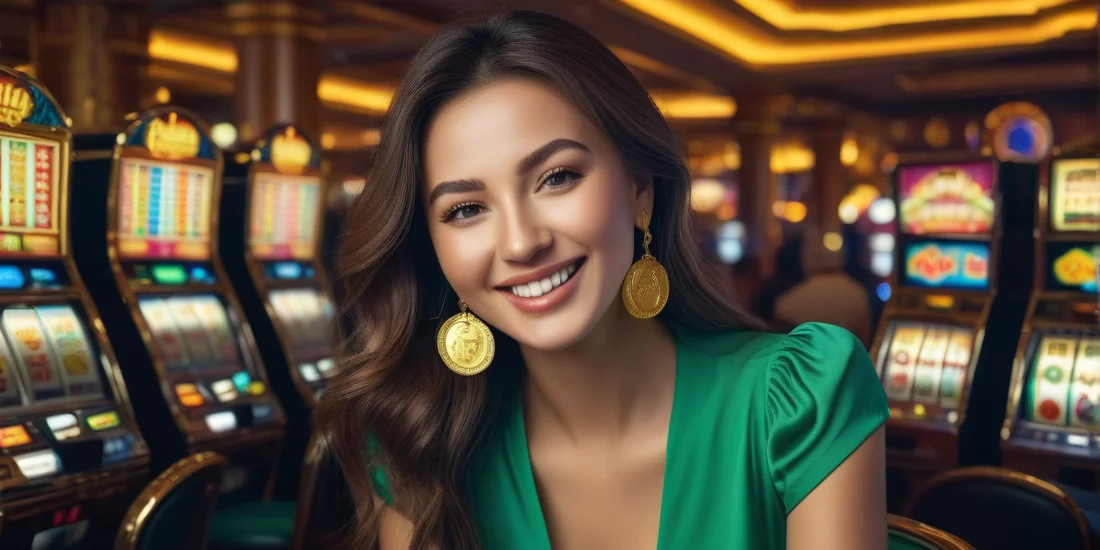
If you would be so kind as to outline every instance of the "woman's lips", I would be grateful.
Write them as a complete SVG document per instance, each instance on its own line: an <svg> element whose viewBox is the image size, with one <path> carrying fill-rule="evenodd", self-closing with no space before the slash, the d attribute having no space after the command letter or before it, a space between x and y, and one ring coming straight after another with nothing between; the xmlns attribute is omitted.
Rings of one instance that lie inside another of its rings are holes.
<svg viewBox="0 0 1100 550"><path fill-rule="evenodd" d="M533 315L542 314L553 310L569 298L576 288L578 281L587 262L581 262L569 280L546 293L537 297L522 297L515 294L509 289L498 289L516 308L525 313Z"/></svg>

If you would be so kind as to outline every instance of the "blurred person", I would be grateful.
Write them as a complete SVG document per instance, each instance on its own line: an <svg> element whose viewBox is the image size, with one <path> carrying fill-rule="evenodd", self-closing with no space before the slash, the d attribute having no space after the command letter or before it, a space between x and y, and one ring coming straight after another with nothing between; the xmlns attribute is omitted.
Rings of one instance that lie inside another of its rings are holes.
<svg viewBox="0 0 1100 550"><path fill-rule="evenodd" d="M852 334L833 325L805 324L786 335L771 333L731 298L726 279L699 247L689 200L690 175L669 125L633 74L609 49L583 30L562 20L533 12L517 12L447 27L428 41L412 62L392 99L367 185L348 213L339 264L340 306L353 320L340 354L340 369L315 412L317 428L340 460L357 506L353 547L396 549L711 548L883 550L886 546L884 423L889 414L885 395L868 355Z"/></svg>
<svg viewBox="0 0 1100 550"><path fill-rule="evenodd" d="M775 260L776 264L775 269L771 275L765 279L749 301L751 311L760 318L774 324L775 320L775 306L777 298L804 280L804 274L801 257L802 238L798 233L787 236L776 252Z"/></svg>
<svg viewBox="0 0 1100 550"><path fill-rule="evenodd" d="M820 231L809 227L803 235L801 261L807 275L806 279L783 294L775 302L775 320L782 326L792 327L806 322L821 322L843 327L855 335L865 346L869 345L873 330L871 309L867 289L843 270L845 261L843 249L831 251L824 245Z"/></svg>

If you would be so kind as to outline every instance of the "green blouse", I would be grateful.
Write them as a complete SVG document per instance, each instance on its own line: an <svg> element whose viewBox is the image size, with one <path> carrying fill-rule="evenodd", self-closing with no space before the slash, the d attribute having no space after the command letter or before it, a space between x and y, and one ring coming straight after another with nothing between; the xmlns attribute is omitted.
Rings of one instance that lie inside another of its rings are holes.
<svg viewBox="0 0 1100 550"><path fill-rule="evenodd" d="M871 360L860 342L847 330L819 323L806 323L786 335L741 331L712 334L676 330L677 368L667 448L657 550L785 548L787 515L889 417L888 402ZM469 499L485 550L550 550L551 546L529 457L522 406L518 398L509 405L469 465ZM376 471L375 483L382 497L389 500L387 479Z"/></svg>

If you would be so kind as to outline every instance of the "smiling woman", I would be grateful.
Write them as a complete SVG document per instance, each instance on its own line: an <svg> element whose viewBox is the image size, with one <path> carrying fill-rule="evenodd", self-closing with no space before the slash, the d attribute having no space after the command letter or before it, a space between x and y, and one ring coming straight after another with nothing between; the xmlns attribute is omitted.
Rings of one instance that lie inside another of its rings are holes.
<svg viewBox="0 0 1100 550"><path fill-rule="evenodd" d="M771 334L730 299L731 291L695 241L688 172L670 128L643 88L609 50L581 29L549 16L521 11L446 28L415 57L393 100L367 186L350 211L339 263L338 293L346 326L340 373L316 410L317 425L335 449L358 503L354 547L463 549L568 548L883 548L886 540L881 426L888 414L884 393L868 356L852 335L835 327L807 323L787 335Z"/></svg>

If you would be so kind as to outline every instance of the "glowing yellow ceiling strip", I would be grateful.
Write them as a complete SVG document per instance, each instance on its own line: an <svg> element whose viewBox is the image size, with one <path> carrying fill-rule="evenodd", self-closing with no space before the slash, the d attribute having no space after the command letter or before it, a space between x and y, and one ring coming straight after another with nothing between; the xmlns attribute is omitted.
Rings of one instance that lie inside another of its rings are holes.
<svg viewBox="0 0 1100 550"><path fill-rule="evenodd" d="M223 73L234 73L239 65L235 49L230 42L218 42L196 37L190 37L171 32L155 30L151 33L149 51L150 58L200 67ZM381 114L387 110L393 94L393 88L387 84L372 83L335 75L323 75L318 85L317 94L322 101L335 107L351 108ZM736 103L729 96L701 93L654 92L654 99L666 117L676 119L722 118L732 117L736 109Z"/></svg>
<svg viewBox="0 0 1100 550"><path fill-rule="evenodd" d="M745 9L777 28L785 30L819 30L839 32L895 25L928 23L997 17L1034 16L1044 10L1068 4L1077 0L971 0L919 5L897 6L878 6L871 8L838 9L825 11L797 10L787 0L734 0Z"/></svg>
<svg viewBox="0 0 1100 550"><path fill-rule="evenodd" d="M949 52L1036 44L1059 38L1072 31L1093 29L1097 22L1097 11L1094 6L1085 5L1078 9L1021 22L1006 23L997 27L895 35L888 38L855 38L828 40L798 41L770 36L721 8L698 0L665 1L637 0L618 0L619 2L702 41L733 58L754 66L780 66Z"/></svg>

